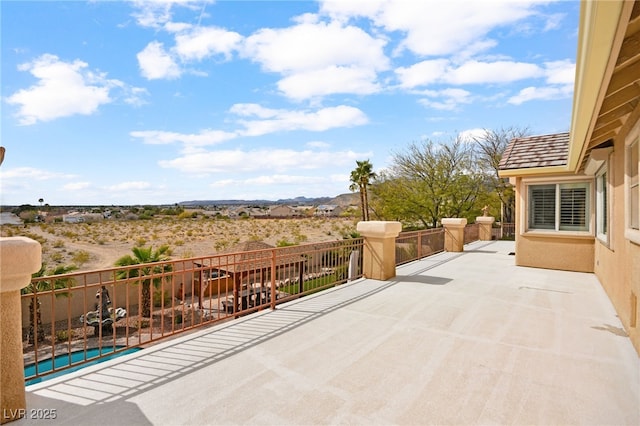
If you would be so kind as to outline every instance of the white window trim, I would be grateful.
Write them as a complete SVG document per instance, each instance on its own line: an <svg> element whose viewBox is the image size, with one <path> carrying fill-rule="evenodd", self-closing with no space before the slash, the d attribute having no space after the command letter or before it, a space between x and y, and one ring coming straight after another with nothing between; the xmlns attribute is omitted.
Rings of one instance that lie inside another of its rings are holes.
<svg viewBox="0 0 640 426"><path fill-rule="evenodd" d="M629 173L629 155L631 145L635 142L640 151L640 120L629 133L629 134L625 140L625 157L624 166L625 170L624 177L624 195L625 201L624 205L625 225L625 238L634 243L640 245L640 230L630 228L631 221L630 214L630 204L631 200L630 193L630 187L631 183Z"/></svg>
<svg viewBox="0 0 640 426"><path fill-rule="evenodd" d="M612 204L611 200L612 192L610 183L611 177L609 170L609 161L607 160L601 168L595 173L595 195L596 235L597 239L607 246L610 246L611 240L611 222ZM601 193L600 188L601 177L606 174L606 183L605 181L603 191L606 192L606 203L604 206L601 202ZM606 233L600 232L602 225L601 219L603 214L603 209L606 210Z"/></svg>
<svg viewBox="0 0 640 426"><path fill-rule="evenodd" d="M566 177L528 178L522 180L522 190L520 191L521 205L520 213L521 225L521 235L530 236L569 237L595 238L595 209L593 208L595 197L595 182L593 178L585 175L572 177L568 176ZM587 231L548 230L540 229L529 229L529 185L559 184L564 184L566 183L588 183L590 188L589 195L589 210L587 220L589 227Z"/></svg>

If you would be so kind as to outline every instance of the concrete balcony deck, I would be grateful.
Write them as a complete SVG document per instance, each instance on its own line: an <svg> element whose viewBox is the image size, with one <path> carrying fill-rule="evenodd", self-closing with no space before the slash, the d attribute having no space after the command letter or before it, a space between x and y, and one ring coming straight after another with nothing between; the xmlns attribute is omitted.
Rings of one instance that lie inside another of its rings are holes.
<svg viewBox="0 0 640 426"><path fill-rule="evenodd" d="M388 281L360 280L288 303L274 311L267 310L183 336L113 360L27 387L27 417L11 424L31 424L48 410L55 410L56 419L45 424L93 425L266 424L557 424L640 425L640 361L594 274L514 267L513 242L472 242L463 253L443 253L399 267L397 277Z"/></svg>

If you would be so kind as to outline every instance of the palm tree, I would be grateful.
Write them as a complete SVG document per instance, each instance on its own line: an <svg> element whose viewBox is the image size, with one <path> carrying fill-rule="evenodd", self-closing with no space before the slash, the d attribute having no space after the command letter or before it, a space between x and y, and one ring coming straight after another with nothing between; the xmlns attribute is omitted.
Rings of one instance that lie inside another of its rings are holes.
<svg viewBox="0 0 640 426"><path fill-rule="evenodd" d="M152 246L146 247L134 247L132 250L134 256L126 255L120 258L115 262L115 266L125 266L163 262L169 260L169 256L170 249L168 245L164 245L153 251ZM165 273L173 270L171 264L165 264L161 266L149 266L119 271L115 274L117 279L124 279L148 276L148 275ZM157 288L162 282L162 278L158 277L153 279L149 278L139 280L142 284L141 316L151 318L151 293L150 291L151 283Z"/></svg>
<svg viewBox="0 0 640 426"><path fill-rule="evenodd" d="M37 293L54 290L73 287L74 282L72 278L62 278L54 280L32 280L26 287L21 290L21 294L33 294L29 306L29 316L28 343L33 345L36 341L42 342L45 337L40 308L41 304ZM46 264L42 264L40 270L32 275L32 278L39 278L51 275L61 275L71 272L78 268L74 265L65 266L59 265L48 273L45 273ZM69 297L72 295L67 292L60 292L55 294L56 298L61 297Z"/></svg>
<svg viewBox="0 0 640 426"><path fill-rule="evenodd" d="M372 171L373 167L369 160L361 161L356 161L357 167L351 172L350 179L351 184L349 188L352 192L358 190L360 194L362 215L363 221L369 221L368 195L367 188L371 180L376 179L376 174Z"/></svg>

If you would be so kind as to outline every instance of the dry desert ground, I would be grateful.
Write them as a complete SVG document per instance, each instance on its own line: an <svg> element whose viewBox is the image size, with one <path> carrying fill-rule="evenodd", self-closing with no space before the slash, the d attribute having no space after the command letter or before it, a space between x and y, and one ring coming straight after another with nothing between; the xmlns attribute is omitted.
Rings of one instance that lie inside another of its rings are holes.
<svg viewBox="0 0 640 426"><path fill-rule="evenodd" d="M1 225L1 236L24 236L40 241L43 252L43 261L48 271L59 265L76 265L78 271L87 271L112 267L117 259L131 253L133 247L140 246L156 248L166 244L171 248L171 258L180 259L219 253L245 241L262 241L271 245L298 244L339 240L355 231L357 220L349 218L241 219L234 220L226 219L161 217L148 220L107 220L89 223L37 223L22 225Z"/></svg>

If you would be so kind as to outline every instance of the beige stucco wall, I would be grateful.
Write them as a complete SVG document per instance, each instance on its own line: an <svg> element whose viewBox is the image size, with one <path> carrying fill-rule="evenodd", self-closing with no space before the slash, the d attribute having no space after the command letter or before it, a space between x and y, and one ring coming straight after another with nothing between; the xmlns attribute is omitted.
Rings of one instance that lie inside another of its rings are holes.
<svg viewBox="0 0 640 426"><path fill-rule="evenodd" d="M516 264L520 266L524 266L581 272L593 272L594 256L594 242L593 238L588 239L582 238L531 236L525 235L516 235Z"/></svg>
<svg viewBox="0 0 640 426"><path fill-rule="evenodd" d="M610 199L613 200L611 207L610 241L608 245L597 240L595 247L595 256L594 271L599 280L612 302L624 327L636 349L640 354L640 308L638 300L640 296L640 246L625 238L625 196L624 177L625 161L624 134L614 142L614 148L611 156L608 170L610 175Z"/></svg>

